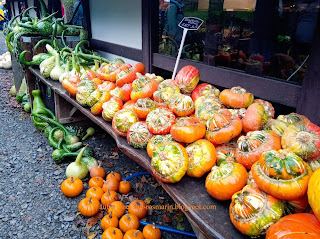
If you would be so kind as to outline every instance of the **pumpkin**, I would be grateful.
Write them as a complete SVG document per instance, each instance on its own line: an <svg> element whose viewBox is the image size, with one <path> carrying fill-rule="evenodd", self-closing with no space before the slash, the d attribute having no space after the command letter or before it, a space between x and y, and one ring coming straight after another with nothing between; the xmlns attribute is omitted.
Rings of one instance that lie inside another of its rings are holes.
<svg viewBox="0 0 320 239"><path fill-rule="evenodd" d="M114 96L120 98L120 94L121 88L117 87L115 88L109 92L111 96Z"/></svg>
<svg viewBox="0 0 320 239"><path fill-rule="evenodd" d="M144 237L142 233L139 230L133 229L130 230L125 233L125 234L123 239L144 239Z"/></svg>
<svg viewBox="0 0 320 239"><path fill-rule="evenodd" d="M119 221L117 217L112 215L112 212L104 216L101 220L101 226L103 230L104 231L110 227L116 227L114 228L118 227L118 225Z"/></svg>
<svg viewBox="0 0 320 239"><path fill-rule="evenodd" d="M116 77L118 73L127 69L131 68L131 66L130 64L126 64L119 62L116 62L108 64L106 63L102 63L100 67L96 72L98 78L104 81L107 81L116 82Z"/></svg>
<svg viewBox="0 0 320 239"><path fill-rule="evenodd" d="M161 232L159 228L154 225L149 224L147 225L143 228L143 233L144 239L160 239L161 237Z"/></svg>
<svg viewBox="0 0 320 239"><path fill-rule="evenodd" d="M116 191L110 191L108 188L107 191L102 195L101 200L102 205L107 206L115 201L118 201L119 199L119 197Z"/></svg>
<svg viewBox="0 0 320 239"><path fill-rule="evenodd" d="M78 205L78 209L80 213L84 216L90 217L94 215L98 212L100 207L100 203L99 200L93 197L89 197L91 198L85 198L80 201Z"/></svg>
<svg viewBox="0 0 320 239"><path fill-rule="evenodd" d="M172 112L171 110L163 108L157 108L149 113L146 119L146 122L150 132L153 134L167 134L169 133L172 126L175 122L175 116Z"/></svg>
<svg viewBox="0 0 320 239"><path fill-rule="evenodd" d="M132 82L132 87L133 89L130 95L131 95L131 99L135 101L142 98L150 98L152 97L154 92L157 90L159 83L155 80L147 78L148 77L141 76L141 77L137 79Z"/></svg>
<svg viewBox="0 0 320 239"><path fill-rule="evenodd" d="M152 100L149 98L145 98L141 99L138 99L136 103L134 104L133 111L138 117L140 119L146 119L147 115L153 110L157 108L157 104Z"/></svg>
<svg viewBox="0 0 320 239"><path fill-rule="evenodd" d="M102 187L103 185L103 178L98 176L99 177L92 177L89 181L89 185L90 189L92 187Z"/></svg>
<svg viewBox="0 0 320 239"><path fill-rule="evenodd" d="M288 125L284 122L280 120L276 119L268 119L263 128L266 131L273 131L279 135L279 136L283 136L282 135L284 131Z"/></svg>
<svg viewBox="0 0 320 239"><path fill-rule="evenodd" d="M132 111L133 113L133 109L135 102L136 101L130 100L128 101L123 105L123 109L127 109Z"/></svg>
<svg viewBox="0 0 320 239"><path fill-rule="evenodd" d="M220 145L215 148L216 150L216 161L218 166L223 163L230 162L237 162L236 159L235 153L236 149L236 146L232 144L224 144Z"/></svg>
<svg viewBox="0 0 320 239"><path fill-rule="evenodd" d="M116 172L112 172L108 174L106 178L106 180L110 180L108 179L113 178L115 179L119 182L121 182L122 178L120 174Z"/></svg>
<svg viewBox="0 0 320 239"><path fill-rule="evenodd" d="M114 83L110 81L105 81L100 85L98 85L98 89L103 91L107 91L109 92L115 88L116 88L116 87L115 83Z"/></svg>
<svg viewBox="0 0 320 239"><path fill-rule="evenodd" d="M180 93L180 89L176 86L170 85L171 86L161 88L160 86L163 82L159 84L158 89L158 90L153 93L153 97L155 101L155 102L162 103L168 103L171 97L176 94Z"/></svg>
<svg viewBox="0 0 320 239"><path fill-rule="evenodd" d="M239 86L228 89L226 89L221 92L219 96L220 101L226 106L228 106L234 108L247 108L253 103L254 97L252 93L247 92L247 90Z"/></svg>
<svg viewBox="0 0 320 239"><path fill-rule="evenodd" d="M103 189L100 187L92 187L87 191L86 196L87 198L91 198L90 197L98 199L100 201L101 198L104 193Z"/></svg>
<svg viewBox="0 0 320 239"><path fill-rule="evenodd" d="M313 171L318 170L316 169L320 168L320 158L317 158L317 159L310 161L307 162L308 165L311 169Z"/></svg>
<svg viewBox="0 0 320 239"><path fill-rule="evenodd" d="M282 218L268 229L266 236L266 239L290 239L313 239L320 238L320 223L314 215L307 213L298 213L296 214L288 215Z"/></svg>
<svg viewBox="0 0 320 239"><path fill-rule="evenodd" d="M149 141L147 145L147 152L150 158L152 158L153 154L153 151L157 145L169 143L167 142L174 142L174 140L171 134L167 134L165 135L156 135L152 136L152 137Z"/></svg>
<svg viewBox="0 0 320 239"><path fill-rule="evenodd" d="M250 170L252 165L259 160L260 156L266 151L271 150L277 150L281 149L280 138L276 133L272 131L268 133L264 131L251 131L245 136L240 137L237 142L238 146L236 150L236 158L238 163L240 163Z"/></svg>
<svg viewBox="0 0 320 239"><path fill-rule="evenodd" d="M124 215L120 218L119 223L119 228L120 228L122 232L126 233L128 231L132 229L136 229L136 231L139 227L139 220L137 216L129 213L129 214Z"/></svg>
<svg viewBox="0 0 320 239"><path fill-rule="evenodd" d="M91 107L96 103L98 102L101 97L103 93L103 91L98 89L94 91L90 94L90 95L86 100L86 106L87 104L90 108Z"/></svg>
<svg viewBox="0 0 320 239"><path fill-rule="evenodd" d="M236 228L242 233L247 236L256 237L264 234L270 226L280 219L282 215L284 210L284 206L281 200L277 199L272 196L267 194L256 187L250 185L246 185L241 191L237 192L232 196L232 200L229 209L229 213L231 221Z"/></svg>
<svg viewBox="0 0 320 239"><path fill-rule="evenodd" d="M126 102L130 100L131 99L130 96L133 89L132 86L131 82L130 84L125 84L120 88L119 97L123 102Z"/></svg>
<svg viewBox="0 0 320 239"><path fill-rule="evenodd" d="M205 83L201 83L203 84L198 85L193 91L191 95L192 99L194 102L201 96L214 95L212 96L219 97L220 92L217 88L210 84Z"/></svg>
<svg viewBox="0 0 320 239"><path fill-rule="evenodd" d="M270 102L260 99L256 99L252 102L254 103L258 103L264 107L266 114L267 112L268 118L272 118L273 120L275 113L275 112L274 108Z"/></svg>
<svg viewBox="0 0 320 239"><path fill-rule="evenodd" d="M129 204L128 211L129 213L134 215L138 217L140 219L144 218L147 214L147 208L146 203L142 200L134 200Z"/></svg>
<svg viewBox="0 0 320 239"><path fill-rule="evenodd" d="M234 117L237 117L241 119L241 121L244 117L247 109L245 108L235 109L231 109L230 107L229 111L231 112Z"/></svg>
<svg viewBox="0 0 320 239"><path fill-rule="evenodd" d="M248 173L247 185L249 185L253 186L258 187L254 180L252 175L252 171L250 170Z"/></svg>
<svg viewBox="0 0 320 239"><path fill-rule="evenodd" d="M77 89L76 98L77 102L83 106L87 105L86 104L86 101L87 99L95 89L94 86L94 82L89 80L84 80L80 82Z"/></svg>
<svg viewBox="0 0 320 239"><path fill-rule="evenodd" d="M247 133L250 131L262 130L263 126L267 121L269 117L269 116L262 104L258 103L252 103L247 109L244 117L242 120L243 126L243 130L246 134Z"/></svg>
<svg viewBox="0 0 320 239"><path fill-rule="evenodd" d="M104 192L107 192L107 190L114 191L118 191L119 187L119 181L118 181L114 178L110 178L105 181L104 182L103 186L102 188Z"/></svg>
<svg viewBox="0 0 320 239"><path fill-rule="evenodd" d="M132 68L124 70L117 74L116 79L116 86L118 87L122 87L123 85L132 83L137 77L136 72L132 69L134 68Z"/></svg>
<svg viewBox="0 0 320 239"><path fill-rule="evenodd" d="M175 77L175 84L179 87L180 91L184 94L191 94L192 92L196 87L200 79L200 74L198 70L194 67L190 65L183 67L177 74Z"/></svg>
<svg viewBox="0 0 320 239"><path fill-rule="evenodd" d="M305 194L305 195L297 199L291 200L286 200L284 201L285 209L285 213L288 214L301 213L306 212L309 207L308 198L307 194Z"/></svg>
<svg viewBox="0 0 320 239"><path fill-rule="evenodd" d="M287 115L279 115L277 118L277 120L279 120L287 124L287 125L295 123L300 123L305 124L310 122L310 120L306 117L302 115L295 113L291 113Z"/></svg>
<svg viewBox="0 0 320 239"><path fill-rule="evenodd" d="M216 161L216 151L214 145L207 140L203 139L200 139L195 142L187 146L186 149L188 155L189 161L187 172L187 175L191 177L202 177L205 173L209 172L214 165Z"/></svg>
<svg viewBox="0 0 320 239"><path fill-rule="evenodd" d="M101 167L101 160L98 165L98 166L93 167L90 172L90 177L99 177L104 178L105 176L105 171L103 167Z"/></svg>
<svg viewBox="0 0 320 239"><path fill-rule="evenodd" d="M102 108L103 108L102 115L103 119L107 121L112 121L113 118L117 111L118 112L123 107L123 103L121 99L115 96L114 96L108 101L103 103Z"/></svg>
<svg viewBox="0 0 320 239"><path fill-rule="evenodd" d="M68 197L75 197L79 195L82 192L83 188L83 182L78 178L74 177L70 177L63 181L61 185L61 190L64 195Z"/></svg>
<svg viewBox="0 0 320 239"><path fill-rule="evenodd" d="M171 126L170 135L171 133L173 139L179 142L187 143L191 143L196 141L204 137L206 130L206 129L205 125L201 123L198 119L190 117L181 117L176 120L175 124Z"/></svg>
<svg viewBox="0 0 320 239"><path fill-rule="evenodd" d="M217 106L217 108L224 108L224 107L221 102L218 98L212 95L203 95L205 96L201 96L194 102L195 108L196 109L203 105L204 103L209 102L210 102Z"/></svg>
<svg viewBox="0 0 320 239"><path fill-rule="evenodd" d="M210 173L208 175L205 182L205 186L209 194L216 199L221 200L227 200L232 198L232 195L242 189L246 184L248 175L245 167L238 163L223 163L218 166L213 166Z"/></svg>
<svg viewBox="0 0 320 239"><path fill-rule="evenodd" d="M112 127L119 136L125 137L127 134L127 132L131 125L137 122L138 120L137 116L130 110L126 109L122 109L115 114L112 121Z"/></svg>
<svg viewBox="0 0 320 239"><path fill-rule="evenodd" d="M306 163L298 156L291 152L287 150L269 150L262 154L259 161L254 164L251 169L252 175L254 180L260 189L271 195L280 199L290 200L297 199L301 197L307 193L308 182L312 173L312 171Z"/></svg>
<svg viewBox="0 0 320 239"><path fill-rule="evenodd" d="M153 156L151 160L151 165L152 171L154 175L158 180L169 183L174 183L180 181L185 174L187 170L189 161L188 156L186 150L183 146L178 143L174 142L168 142L170 143L158 145L153 152Z"/></svg>
<svg viewBox="0 0 320 239"><path fill-rule="evenodd" d="M308 192L308 200L311 207L318 220L320 220L320 203L319 205L320 199L320 169L317 169L313 174L310 179L309 183Z"/></svg>
<svg viewBox="0 0 320 239"><path fill-rule="evenodd" d="M170 109L178 116L182 117L190 115L194 112L194 104L191 97L178 93L172 96L169 101L169 109Z"/></svg>
<svg viewBox="0 0 320 239"><path fill-rule="evenodd" d="M205 124L206 124L208 120L212 118L214 114L218 112L221 108L222 107L220 103L216 101L212 101L206 100L208 101L204 101L199 107L196 107L195 112L195 117L201 122ZM197 103L200 99L201 97L195 102Z"/></svg>
<svg viewBox="0 0 320 239"><path fill-rule="evenodd" d="M130 182L126 181L121 181L119 185L119 192L122 194L127 194L129 193L131 189L131 185Z"/></svg>
<svg viewBox="0 0 320 239"><path fill-rule="evenodd" d="M297 123L290 125L285 129L281 139L281 144L284 149L287 149L293 152L299 156L303 159L307 161L313 160L320 157L320 127L317 126L310 122L305 124Z"/></svg>
<svg viewBox="0 0 320 239"><path fill-rule="evenodd" d="M131 125L127 133L127 138L128 144L134 147L135 148L146 148L147 145L152 136L152 135L149 130L147 125L146 122L142 121L140 121Z"/></svg>
<svg viewBox="0 0 320 239"><path fill-rule="evenodd" d="M109 92L103 92L103 93L98 102L94 104L91 108L91 113L94 115L100 115L103 111L103 104L108 101L110 100L111 96Z"/></svg>
<svg viewBox="0 0 320 239"><path fill-rule="evenodd" d="M115 217L120 218L124 213L126 208L124 204L122 202L118 201L115 201L111 203L108 208L108 213L112 213L112 215L117 216Z"/></svg>
<svg viewBox="0 0 320 239"><path fill-rule="evenodd" d="M228 110L226 109L222 109L215 113L213 113L212 118L209 119L206 124L207 128L206 133L206 139L210 141L212 143L216 145L225 143L229 141L240 134L242 130L242 124L241 120L237 117L233 117L232 113Z"/></svg>
<svg viewBox="0 0 320 239"><path fill-rule="evenodd" d="M108 228L104 231L102 235L102 239L123 239L123 234L120 229L119 229L115 227L110 227Z"/></svg>

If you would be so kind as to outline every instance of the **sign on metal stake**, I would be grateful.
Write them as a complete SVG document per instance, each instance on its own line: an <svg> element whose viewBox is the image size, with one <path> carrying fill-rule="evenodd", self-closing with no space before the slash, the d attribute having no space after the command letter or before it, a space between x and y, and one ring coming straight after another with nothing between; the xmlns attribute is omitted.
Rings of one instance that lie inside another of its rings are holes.
<svg viewBox="0 0 320 239"><path fill-rule="evenodd" d="M183 34L178 54L175 65L174 70L172 75L172 79L174 80L179 62L184 44L185 40L188 30L198 30L201 25L203 24L203 20L195 17L184 17L182 21L177 25L182 28L183 28Z"/></svg>

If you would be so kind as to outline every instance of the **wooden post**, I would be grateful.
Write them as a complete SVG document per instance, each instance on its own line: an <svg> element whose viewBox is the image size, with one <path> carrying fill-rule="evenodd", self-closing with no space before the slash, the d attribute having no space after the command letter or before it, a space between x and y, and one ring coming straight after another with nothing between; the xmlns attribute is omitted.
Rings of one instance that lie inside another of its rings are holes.
<svg viewBox="0 0 320 239"><path fill-rule="evenodd" d="M308 117L314 124L320 125L320 82L319 78L320 74L320 62L319 58L320 54L320 16L318 16L318 21L312 46L308 62L308 66L306 70L305 77L302 84L302 89L300 99L297 105L297 113L302 114Z"/></svg>

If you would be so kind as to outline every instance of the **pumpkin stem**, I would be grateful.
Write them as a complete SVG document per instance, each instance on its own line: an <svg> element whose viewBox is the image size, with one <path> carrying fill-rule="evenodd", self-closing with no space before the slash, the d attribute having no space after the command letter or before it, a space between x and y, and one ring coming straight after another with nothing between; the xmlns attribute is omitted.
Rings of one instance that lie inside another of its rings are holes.
<svg viewBox="0 0 320 239"><path fill-rule="evenodd" d="M156 229L155 223L153 221L153 229Z"/></svg>
<svg viewBox="0 0 320 239"><path fill-rule="evenodd" d="M75 183L73 182L75 181L73 177L71 177L71 183Z"/></svg>
<svg viewBox="0 0 320 239"><path fill-rule="evenodd" d="M109 215L109 219L113 218L112 217L112 211L110 211Z"/></svg>
<svg viewBox="0 0 320 239"><path fill-rule="evenodd" d="M137 200L136 202L137 206L140 206L140 204Z"/></svg>
<svg viewBox="0 0 320 239"><path fill-rule="evenodd" d="M91 204L92 202L92 197L90 197L88 203Z"/></svg>
<svg viewBox="0 0 320 239"><path fill-rule="evenodd" d="M99 161L98 164L98 168L101 168L102 162L103 161Z"/></svg>
<svg viewBox="0 0 320 239"><path fill-rule="evenodd" d="M97 191L97 190L94 186L92 189L93 191Z"/></svg>
<svg viewBox="0 0 320 239"><path fill-rule="evenodd" d="M138 229L133 235L134 235L136 238L139 231Z"/></svg>
<svg viewBox="0 0 320 239"><path fill-rule="evenodd" d="M115 235L116 233L115 228L112 233L113 234Z"/></svg>
<svg viewBox="0 0 320 239"><path fill-rule="evenodd" d="M128 213L127 216L127 220L129 220L130 222L131 219Z"/></svg>
<svg viewBox="0 0 320 239"><path fill-rule="evenodd" d="M107 189L107 195L110 196L111 195L109 189Z"/></svg>

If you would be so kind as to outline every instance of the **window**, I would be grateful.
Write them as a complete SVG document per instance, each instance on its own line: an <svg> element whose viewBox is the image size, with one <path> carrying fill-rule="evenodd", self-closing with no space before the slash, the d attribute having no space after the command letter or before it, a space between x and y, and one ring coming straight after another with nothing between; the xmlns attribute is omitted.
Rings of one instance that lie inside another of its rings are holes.
<svg viewBox="0 0 320 239"><path fill-rule="evenodd" d="M306 64L311 48L312 41L317 22L320 0L250 0L256 8L252 9L238 5L246 1L234 0L160 0L159 11L159 40L158 53L174 56L177 55L182 35L182 29L177 26L184 16L190 16L202 18L205 22L198 31L188 31L181 58L187 59L218 67L229 68L255 75L287 80L301 84L307 64Z"/></svg>

